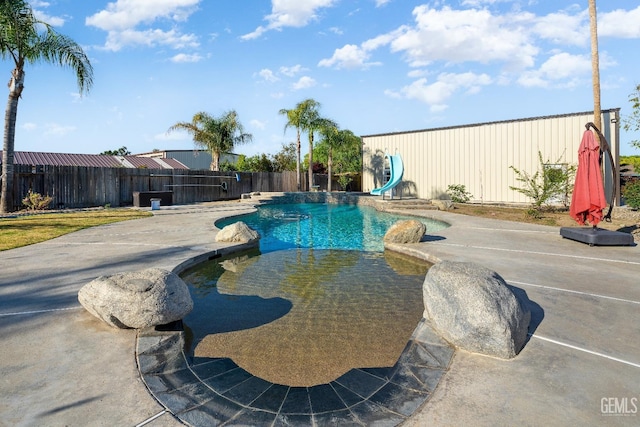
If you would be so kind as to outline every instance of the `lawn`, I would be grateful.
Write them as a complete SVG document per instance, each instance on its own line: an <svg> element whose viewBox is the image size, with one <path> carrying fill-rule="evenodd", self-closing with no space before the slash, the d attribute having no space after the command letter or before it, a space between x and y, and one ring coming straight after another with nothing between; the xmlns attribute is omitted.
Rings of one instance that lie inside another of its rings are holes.
<svg viewBox="0 0 640 427"><path fill-rule="evenodd" d="M97 210L86 210L68 213L40 213L0 219L0 251L15 248L45 241L66 234L94 226L135 219L151 216L150 212L124 208L110 208Z"/></svg>

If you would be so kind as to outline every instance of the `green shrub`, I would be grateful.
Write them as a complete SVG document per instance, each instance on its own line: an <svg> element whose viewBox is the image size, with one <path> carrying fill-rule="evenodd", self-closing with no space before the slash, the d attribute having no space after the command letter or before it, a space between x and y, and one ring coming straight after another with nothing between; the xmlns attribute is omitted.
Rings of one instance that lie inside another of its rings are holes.
<svg viewBox="0 0 640 427"><path fill-rule="evenodd" d="M345 192L347 187L353 180L353 179L350 175L346 174L342 174L338 176L338 183L342 188Z"/></svg>
<svg viewBox="0 0 640 427"><path fill-rule="evenodd" d="M524 184L522 187L518 187L510 186L509 188L522 194L532 199L532 209L539 211L543 210L543 206L550 204L556 198L561 198L565 207L568 203L568 196L572 191L572 184L576 169L575 165L568 165L560 163L560 158L554 163L544 161L540 150L538 154L540 165L540 169L531 175L512 166L509 167L516 173L516 180Z"/></svg>
<svg viewBox="0 0 640 427"><path fill-rule="evenodd" d="M473 197L471 193L467 192L465 185L459 184L452 184L454 185L449 185L446 192L449 196L452 201L456 203L465 203L469 201Z"/></svg>
<svg viewBox="0 0 640 427"><path fill-rule="evenodd" d="M52 201L52 197L48 196L42 196L41 194L34 192L30 189L26 197L22 201L23 205L25 205L27 209L31 211L42 210L46 209Z"/></svg>
<svg viewBox="0 0 640 427"><path fill-rule="evenodd" d="M634 209L640 209L640 179L636 179L627 183L624 187L622 193L624 197L625 203L629 206Z"/></svg>

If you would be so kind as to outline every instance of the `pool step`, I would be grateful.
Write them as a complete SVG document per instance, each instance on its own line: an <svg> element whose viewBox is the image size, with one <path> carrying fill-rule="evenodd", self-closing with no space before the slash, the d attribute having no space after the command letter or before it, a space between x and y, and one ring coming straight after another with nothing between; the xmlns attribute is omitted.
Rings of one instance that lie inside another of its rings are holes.
<svg viewBox="0 0 640 427"><path fill-rule="evenodd" d="M438 207L432 204L431 200L423 199L398 199L396 200L385 200L384 202L387 208L406 209L434 210L438 210Z"/></svg>

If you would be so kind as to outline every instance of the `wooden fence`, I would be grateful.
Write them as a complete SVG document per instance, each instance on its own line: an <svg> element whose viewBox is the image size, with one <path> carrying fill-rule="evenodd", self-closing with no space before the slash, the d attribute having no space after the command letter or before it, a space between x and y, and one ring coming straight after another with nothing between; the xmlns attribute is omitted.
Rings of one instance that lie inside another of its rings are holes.
<svg viewBox="0 0 640 427"><path fill-rule="evenodd" d="M23 208L22 200L30 190L53 198L50 208L80 208L110 205L115 207L133 205L133 192L156 191L173 191L173 204L184 204L210 201L239 199L241 194L255 191L266 192L284 192L297 191L296 172L272 173L237 173L241 180L237 181L235 173L194 170L161 170L122 168L107 168L64 166L43 166L15 165L14 180L14 211ZM306 176L302 176L301 186L303 191L307 189ZM226 183L226 191L221 187Z"/></svg>

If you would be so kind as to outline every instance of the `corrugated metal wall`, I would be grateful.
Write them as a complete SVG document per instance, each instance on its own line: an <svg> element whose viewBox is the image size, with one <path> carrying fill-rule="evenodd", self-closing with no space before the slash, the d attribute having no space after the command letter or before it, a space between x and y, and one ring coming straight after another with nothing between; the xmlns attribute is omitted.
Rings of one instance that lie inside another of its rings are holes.
<svg viewBox="0 0 640 427"><path fill-rule="evenodd" d="M382 185L385 152L401 155L404 163L404 175L399 194L426 199L439 198L445 195L448 185L463 184L472 195L472 202L501 203L530 203L528 199L517 191L511 190L510 186L521 187L511 166L533 175L540 167L538 154L540 150L544 161L577 164L577 152L586 124L593 120L593 113L586 112L567 115L554 116L409 132L363 136L363 191L369 191ZM609 142L617 162L619 126L619 109L602 111L603 133Z"/></svg>

